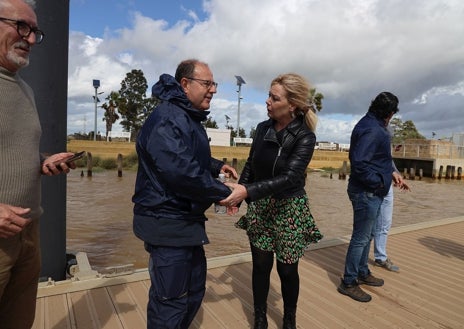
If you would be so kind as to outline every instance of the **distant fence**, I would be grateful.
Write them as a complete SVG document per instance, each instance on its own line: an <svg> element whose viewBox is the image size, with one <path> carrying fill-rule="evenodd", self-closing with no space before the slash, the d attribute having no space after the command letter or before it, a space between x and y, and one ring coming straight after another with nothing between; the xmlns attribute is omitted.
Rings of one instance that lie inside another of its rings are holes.
<svg viewBox="0 0 464 329"><path fill-rule="evenodd" d="M398 158L413 158L448 159L464 159L464 146L455 145L455 144L448 145L412 144L400 144L398 145L392 145L392 153L393 157Z"/></svg>
<svg viewBox="0 0 464 329"><path fill-rule="evenodd" d="M127 139L128 142L130 142L131 134L131 132L117 132L109 131L108 133L107 140L108 142L110 138L120 138Z"/></svg>
<svg viewBox="0 0 464 329"><path fill-rule="evenodd" d="M244 144L251 145L253 141L253 139L251 138L239 138L235 137L237 138L233 138L233 146L236 146L236 144Z"/></svg>

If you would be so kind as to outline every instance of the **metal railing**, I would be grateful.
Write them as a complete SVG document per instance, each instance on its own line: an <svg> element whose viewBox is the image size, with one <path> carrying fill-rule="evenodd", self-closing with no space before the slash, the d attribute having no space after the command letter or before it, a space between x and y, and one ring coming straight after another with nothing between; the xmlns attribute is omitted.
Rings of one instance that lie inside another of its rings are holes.
<svg viewBox="0 0 464 329"><path fill-rule="evenodd" d="M399 145L392 145L392 153L393 157L400 158L423 158L446 159L464 159L464 146L453 145L421 144L401 144Z"/></svg>

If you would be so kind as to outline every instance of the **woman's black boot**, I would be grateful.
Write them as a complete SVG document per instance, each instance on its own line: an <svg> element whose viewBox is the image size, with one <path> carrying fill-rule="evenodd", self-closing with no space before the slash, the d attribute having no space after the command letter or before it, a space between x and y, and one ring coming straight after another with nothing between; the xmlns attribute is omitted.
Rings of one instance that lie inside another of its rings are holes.
<svg viewBox="0 0 464 329"><path fill-rule="evenodd" d="M282 329L296 329L296 308L284 308L283 326Z"/></svg>
<svg viewBox="0 0 464 329"><path fill-rule="evenodd" d="M263 306L255 306L254 309L254 329L267 329L268 327L267 317L266 314L267 310L267 306L265 305Z"/></svg>

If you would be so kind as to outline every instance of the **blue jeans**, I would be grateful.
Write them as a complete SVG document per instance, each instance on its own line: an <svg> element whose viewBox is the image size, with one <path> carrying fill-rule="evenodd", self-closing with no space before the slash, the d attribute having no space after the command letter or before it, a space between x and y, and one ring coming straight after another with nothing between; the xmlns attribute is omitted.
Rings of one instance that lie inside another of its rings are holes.
<svg viewBox="0 0 464 329"><path fill-rule="evenodd" d="M375 195L369 192L352 192L348 189L348 195L352 203L353 209L353 230L346 257L343 283L350 285L355 283L358 277L364 277L369 275L370 271L368 267L368 259L370 247L370 243L374 235L376 221L383 198Z"/></svg>
<svg viewBox="0 0 464 329"><path fill-rule="evenodd" d="M388 234L392 224L393 208L393 187L391 186L388 193L384 198L382 202L380 210L379 215L376 222L376 227L374 237L374 259L384 261L387 259L387 254L386 249Z"/></svg>
<svg viewBox="0 0 464 329"><path fill-rule="evenodd" d="M145 248L150 253L149 270L151 285L149 292L149 300L147 310L147 329L188 329L201 305L205 293L206 275L207 270L205 252L203 246L181 247L174 247L154 246L146 244Z"/></svg>

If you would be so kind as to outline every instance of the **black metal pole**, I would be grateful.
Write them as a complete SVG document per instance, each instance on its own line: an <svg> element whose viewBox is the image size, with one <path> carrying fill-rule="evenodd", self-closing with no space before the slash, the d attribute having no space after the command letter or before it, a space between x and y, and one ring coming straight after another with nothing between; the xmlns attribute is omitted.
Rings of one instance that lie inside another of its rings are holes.
<svg viewBox="0 0 464 329"><path fill-rule="evenodd" d="M69 0L42 0L37 2L36 12L40 29L45 32L45 40L40 44L33 47L30 58L30 65L19 73L33 89L42 127L42 137L40 145L41 152L51 154L66 151L67 123L67 90L68 68L69 18ZM42 177L42 204L44 211L40 225L42 257L42 265L41 278L46 279L50 277L55 280L63 280L65 276L67 262L66 257L66 175L61 175L52 177Z"/></svg>

